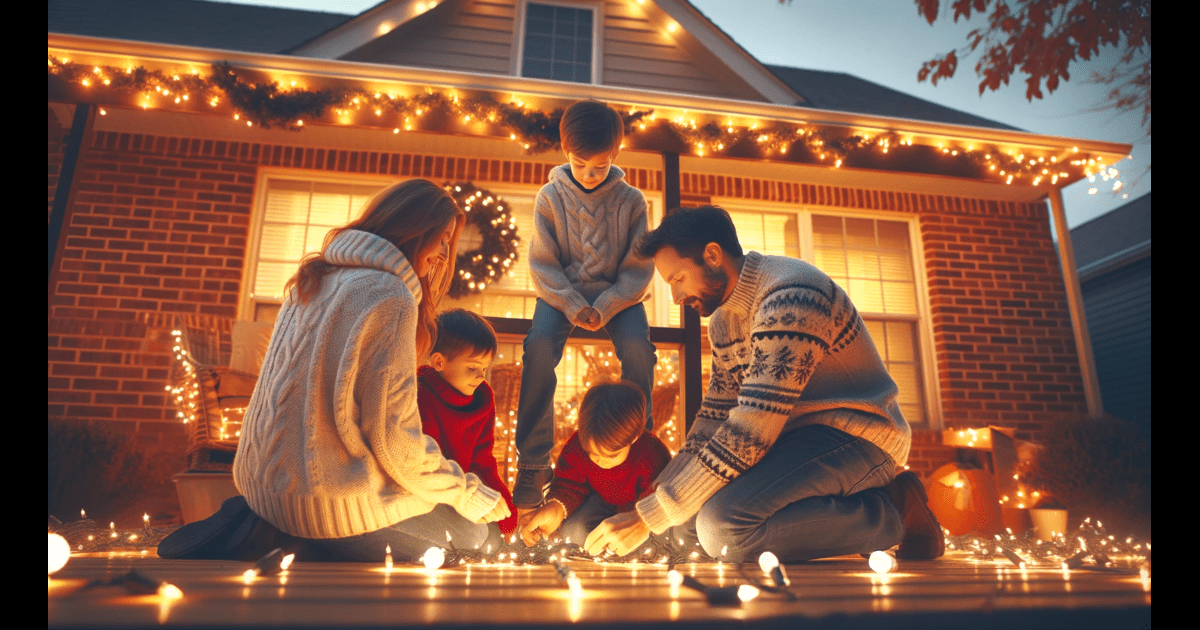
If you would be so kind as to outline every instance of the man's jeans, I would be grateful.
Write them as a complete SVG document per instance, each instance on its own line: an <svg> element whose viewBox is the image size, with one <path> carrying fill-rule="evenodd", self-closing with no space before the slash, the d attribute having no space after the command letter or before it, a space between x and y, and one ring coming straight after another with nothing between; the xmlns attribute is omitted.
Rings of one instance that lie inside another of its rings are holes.
<svg viewBox="0 0 1200 630"><path fill-rule="evenodd" d="M764 551L772 551L781 561L794 562L839 555L865 553L892 548L904 537L903 519L884 486L894 477L894 464L884 452L869 442L824 425L808 425L780 437L760 461L711 497L691 521L672 530L671 536L689 545L697 541L711 557L733 562L754 561Z"/></svg>
<svg viewBox="0 0 1200 630"><path fill-rule="evenodd" d="M562 358L566 340L575 326L565 315L539 298L536 305L531 329L524 341L523 369L515 439L521 468L549 468L550 453L554 445L554 398L557 382L555 370ZM657 359L655 346L649 341L648 323L643 305L639 303L614 315L604 328L614 344L616 355L621 364L622 378L630 381L642 390L646 398L647 429L652 429L651 398L654 369Z"/></svg>

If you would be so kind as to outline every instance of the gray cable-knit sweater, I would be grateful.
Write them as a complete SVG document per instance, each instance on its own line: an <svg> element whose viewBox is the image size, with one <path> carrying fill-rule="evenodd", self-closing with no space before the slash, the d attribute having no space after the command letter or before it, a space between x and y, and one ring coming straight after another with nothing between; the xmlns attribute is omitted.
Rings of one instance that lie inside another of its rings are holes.
<svg viewBox="0 0 1200 630"><path fill-rule="evenodd" d="M569 165L560 165L551 171L548 183L542 187L536 199L534 219L535 230L530 241L529 266L538 296L573 321L584 307L591 306L600 312L602 324L621 311L642 301L653 275L653 261L635 256L634 246L638 238L647 231L646 202L641 192L626 183L622 169L612 165L608 178L589 193L584 193L571 181Z"/></svg>
<svg viewBox="0 0 1200 630"><path fill-rule="evenodd" d="M709 388L683 448L659 476L656 493L640 501L636 509L653 532L660 533L691 518L712 495L760 460L783 432L811 424L824 424L871 441L901 466L907 461L912 434L896 403L897 389L853 304L843 290L819 269L801 260L749 252L731 296L713 313L708 330L713 356Z"/></svg>
<svg viewBox="0 0 1200 630"><path fill-rule="evenodd" d="M371 532L431 511L437 503L447 503L472 522L489 513L501 495L443 457L435 440L423 434L418 410L415 343L420 283L410 264L395 246L374 234L347 229L324 252L326 261L339 267L323 278L318 293L305 303L289 297L280 310L258 382L246 412L233 471L235 483L254 512L288 534L308 538L341 538Z"/></svg>

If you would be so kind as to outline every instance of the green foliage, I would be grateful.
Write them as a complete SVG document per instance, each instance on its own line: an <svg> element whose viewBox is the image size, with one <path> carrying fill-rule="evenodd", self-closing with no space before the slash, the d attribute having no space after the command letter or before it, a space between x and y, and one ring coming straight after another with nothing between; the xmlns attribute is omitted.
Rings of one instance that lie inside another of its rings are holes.
<svg viewBox="0 0 1200 630"><path fill-rule="evenodd" d="M1023 479L1027 484L1051 495L1066 505L1073 515L1080 517L1090 516L1103 520L1115 531L1130 531L1141 534L1149 534L1151 509L1151 444L1141 436L1135 424L1110 417L1098 419L1082 419L1051 424L1043 434L1043 447Z"/></svg>
<svg viewBox="0 0 1200 630"><path fill-rule="evenodd" d="M75 420L48 420L47 458L48 464L48 514L65 521L77 519L81 509L87 510L88 517L100 521L112 520L143 497L160 495L171 492L171 476L180 461L179 454L141 445L133 436L107 427L102 424Z"/></svg>

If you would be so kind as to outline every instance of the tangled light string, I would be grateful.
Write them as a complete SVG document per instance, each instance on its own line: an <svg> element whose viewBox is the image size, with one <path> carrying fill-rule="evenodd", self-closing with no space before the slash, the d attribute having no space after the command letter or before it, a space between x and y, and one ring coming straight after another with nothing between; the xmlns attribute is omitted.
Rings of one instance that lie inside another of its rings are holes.
<svg viewBox="0 0 1200 630"><path fill-rule="evenodd" d="M551 151L559 147L558 125L563 108L541 111L516 100L502 104L487 96L467 97L452 90L441 92L429 88L412 95L350 87L309 89L291 80L286 86L277 81L253 83L242 78L243 71L226 63L212 64L212 75L205 77L193 68L188 72L172 74L139 66L117 67L73 63L68 59L48 55L48 74L70 84L135 94L136 104L144 109L174 104L182 107L196 101L214 107L225 102L233 111L233 118L250 126L301 130L306 122L334 117L339 122L392 128L393 133L420 128L420 119L434 110L466 124L486 122L532 153ZM799 145L820 163L839 168L856 155L881 154L905 147L925 147L974 165L989 178L1009 184L1052 185L1072 176L1102 177L1120 190L1119 173L1102 157L1081 154L1077 147L1055 154L1040 155L968 142L952 143L929 138L907 137L890 130L868 132L803 123L736 123L728 117L722 122L698 120L694 115L656 116L654 110L631 107L621 110L627 134L646 129L649 123L664 127L700 156L727 154L735 147L756 147L762 156L794 154Z"/></svg>

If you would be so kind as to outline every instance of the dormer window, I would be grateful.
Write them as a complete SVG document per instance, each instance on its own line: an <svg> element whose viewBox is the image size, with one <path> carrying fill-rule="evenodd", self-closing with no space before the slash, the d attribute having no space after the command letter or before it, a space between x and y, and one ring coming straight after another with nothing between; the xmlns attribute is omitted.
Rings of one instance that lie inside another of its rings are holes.
<svg viewBox="0 0 1200 630"><path fill-rule="evenodd" d="M594 83L594 69L597 17L594 8L544 3L526 2L525 9L520 75L524 77L588 83Z"/></svg>

